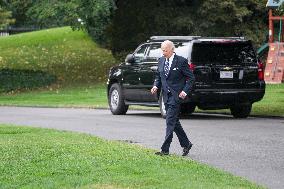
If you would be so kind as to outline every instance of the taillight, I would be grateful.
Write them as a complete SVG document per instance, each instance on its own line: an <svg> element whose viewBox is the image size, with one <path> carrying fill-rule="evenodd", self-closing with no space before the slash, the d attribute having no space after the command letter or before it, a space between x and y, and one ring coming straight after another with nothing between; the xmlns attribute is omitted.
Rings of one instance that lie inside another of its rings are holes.
<svg viewBox="0 0 284 189"><path fill-rule="evenodd" d="M189 63L189 66L190 70L194 71L195 67L196 66L192 63Z"/></svg>
<svg viewBox="0 0 284 189"><path fill-rule="evenodd" d="M258 62L258 79L260 80L264 80L264 68L263 64L259 59Z"/></svg>

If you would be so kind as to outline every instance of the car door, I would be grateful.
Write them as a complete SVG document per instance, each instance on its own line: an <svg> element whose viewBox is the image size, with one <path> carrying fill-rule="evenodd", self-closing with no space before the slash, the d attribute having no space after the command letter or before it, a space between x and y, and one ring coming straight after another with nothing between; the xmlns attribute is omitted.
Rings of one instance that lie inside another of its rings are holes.
<svg viewBox="0 0 284 189"><path fill-rule="evenodd" d="M141 91L140 72L141 66L145 57L145 53L149 45L147 44L142 44L135 50L133 54L135 61L134 63L130 64L125 64L123 68L124 71L123 76L123 80L124 96L127 101L132 101L137 102L141 101Z"/></svg>
<svg viewBox="0 0 284 189"><path fill-rule="evenodd" d="M150 93L150 89L152 88L156 73L157 73L158 64L158 60L162 55L161 48L160 50L161 44L161 42L154 42L156 43L152 43L146 53L145 59L141 65L140 74L141 87L141 91L142 97L145 102L154 102L158 100L157 95L153 95ZM187 42L179 41L181 42L176 41L175 43L174 41L175 47L175 53L180 56L182 56L186 58L188 58L189 48L189 43Z"/></svg>
<svg viewBox="0 0 284 189"><path fill-rule="evenodd" d="M156 102L158 99L156 95L152 95L150 92L150 91L153 86L153 84L157 70L158 66L158 60L161 56L161 51L160 49L161 43L152 43L149 48L146 52L146 55L144 60L142 64L141 63L140 74L140 81L141 85L140 90L142 96L141 97L144 102Z"/></svg>

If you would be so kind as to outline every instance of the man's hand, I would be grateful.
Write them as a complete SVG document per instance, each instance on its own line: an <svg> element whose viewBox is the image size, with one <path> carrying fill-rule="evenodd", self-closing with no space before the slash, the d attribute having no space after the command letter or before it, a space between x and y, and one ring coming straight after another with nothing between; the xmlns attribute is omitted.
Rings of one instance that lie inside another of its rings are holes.
<svg viewBox="0 0 284 189"><path fill-rule="evenodd" d="M151 90L152 95L153 94L157 93L158 88L155 86L153 86Z"/></svg>
<svg viewBox="0 0 284 189"><path fill-rule="evenodd" d="M180 98L185 99L187 95L184 91L181 91L181 93L179 95Z"/></svg>

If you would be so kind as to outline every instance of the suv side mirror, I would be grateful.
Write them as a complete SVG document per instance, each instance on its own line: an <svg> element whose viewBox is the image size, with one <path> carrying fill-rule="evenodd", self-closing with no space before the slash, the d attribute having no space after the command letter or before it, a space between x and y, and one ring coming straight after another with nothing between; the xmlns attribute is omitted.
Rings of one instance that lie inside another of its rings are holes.
<svg viewBox="0 0 284 189"><path fill-rule="evenodd" d="M133 54L128 54L125 59L125 63L131 64L135 63L135 60Z"/></svg>

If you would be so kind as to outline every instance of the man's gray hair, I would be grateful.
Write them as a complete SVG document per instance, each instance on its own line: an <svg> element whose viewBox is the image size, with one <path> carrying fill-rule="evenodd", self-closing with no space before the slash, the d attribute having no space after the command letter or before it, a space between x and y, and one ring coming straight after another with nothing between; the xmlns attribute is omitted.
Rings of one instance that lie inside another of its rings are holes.
<svg viewBox="0 0 284 189"><path fill-rule="evenodd" d="M161 46L165 46L170 47L174 52L175 48L174 43L173 42L169 40L164 40L166 41L162 42Z"/></svg>

